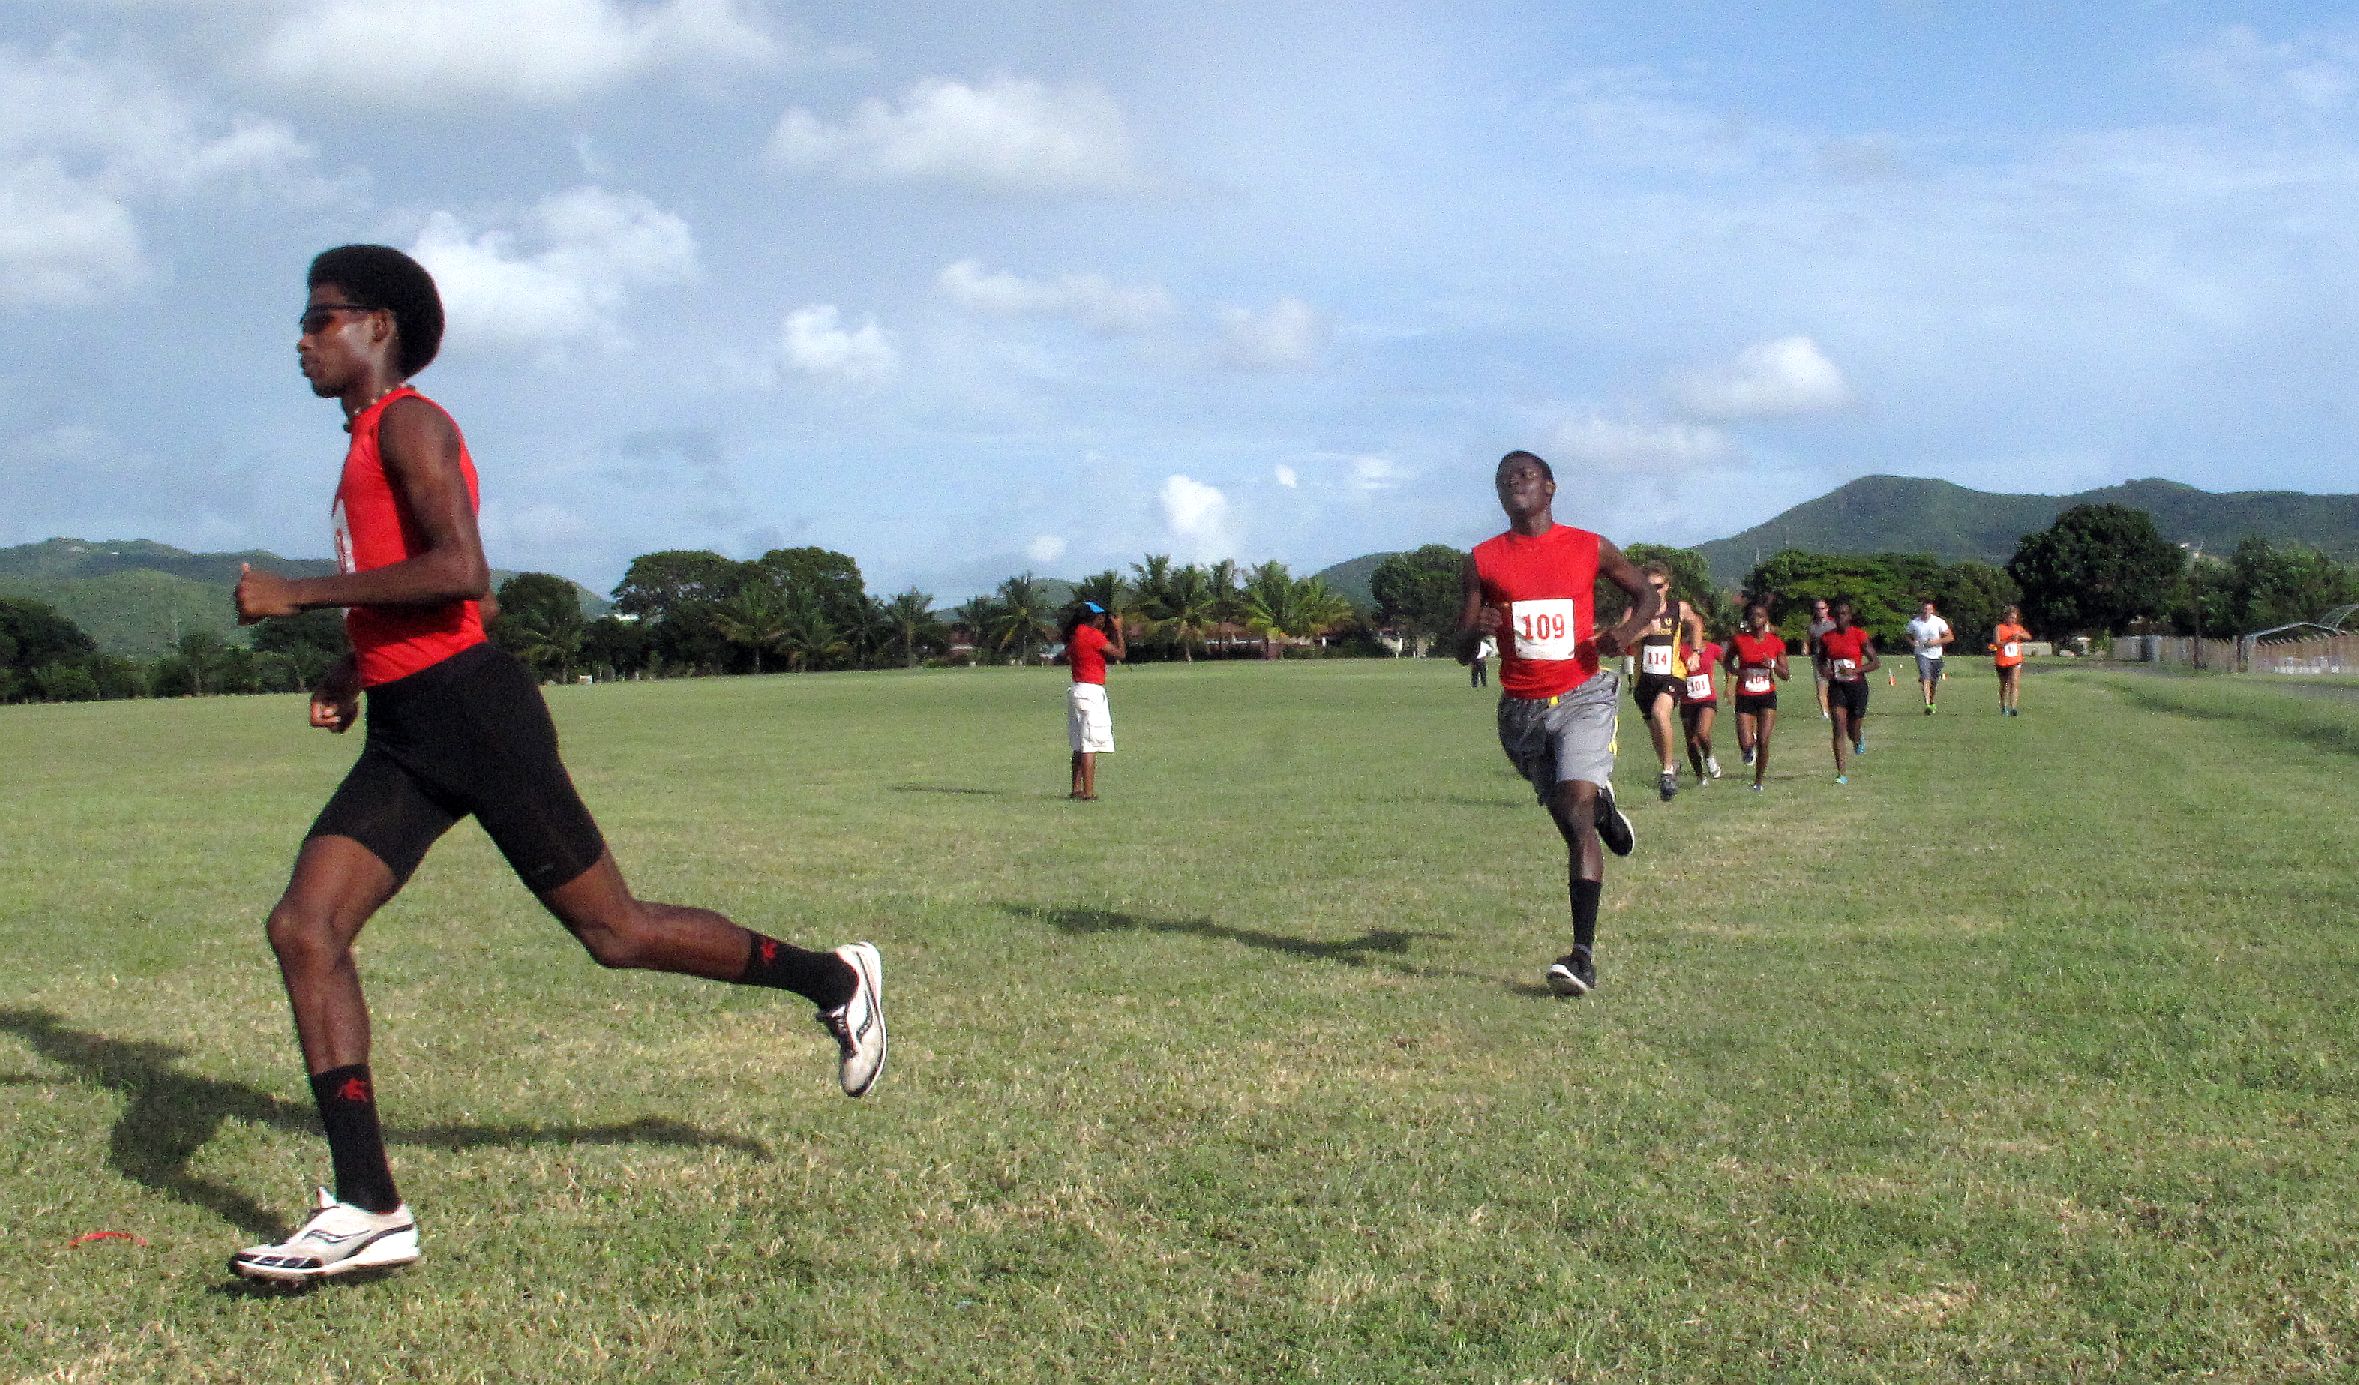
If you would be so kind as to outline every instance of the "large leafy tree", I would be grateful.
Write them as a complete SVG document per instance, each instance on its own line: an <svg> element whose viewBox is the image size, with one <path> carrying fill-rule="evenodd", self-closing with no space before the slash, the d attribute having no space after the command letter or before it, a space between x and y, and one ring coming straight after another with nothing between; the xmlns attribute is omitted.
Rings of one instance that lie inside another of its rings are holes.
<svg viewBox="0 0 2359 1385"><path fill-rule="evenodd" d="M342 611L334 608L319 608L288 617L263 621L254 627L252 646L257 653L276 655L286 661L298 687L310 687L332 664L350 650Z"/></svg>
<svg viewBox="0 0 2359 1385"><path fill-rule="evenodd" d="M499 614L489 633L494 641L531 667L542 678L570 679L581 657L585 626L577 591L571 581L551 574L529 572L511 577L498 588Z"/></svg>
<svg viewBox="0 0 2359 1385"><path fill-rule="evenodd" d="M1379 620L1417 640L1422 647L1454 631L1461 602L1465 554L1445 544L1427 544L1409 552L1387 555L1373 571L1370 584Z"/></svg>
<svg viewBox="0 0 2359 1385"><path fill-rule="evenodd" d="M807 591L818 599L823 614L836 630L847 633L862 626L867 595L857 561L845 554L820 547L804 547L771 549L749 566L772 576L782 592Z"/></svg>
<svg viewBox="0 0 2359 1385"><path fill-rule="evenodd" d="M669 663L707 669L725 667L733 648L714 622L714 610L743 584L748 566L704 550L667 550L635 557L613 594L618 611L647 621L654 649Z"/></svg>
<svg viewBox="0 0 2359 1385"><path fill-rule="evenodd" d="M646 665L654 649L650 632L645 622L608 615L586 623L580 648L583 659L594 667L603 667L616 676L642 670Z"/></svg>
<svg viewBox="0 0 2359 1385"><path fill-rule="evenodd" d="M2032 627L2048 635L2118 633L2138 618L2164 615L2179 604L2185 553L2161 535L2147 512L2115 503L2067 508L2050 527L2025 537L2006 568L2022 593L2026 617Z"/></svg>
<svg viewBox="0 0 2359 1385"><path fill-rule="evenodd" d="M1826 554L1784 549L1755 567L1742 584L1747 599L1767 602L1782 633L1790 640L1800 640L1810 620L1810 603L1815 599L1852 601L1857 623L1869 630L1883 648L1898 648L1908 621L1926 596L1942 601L1945 568L1931 556L1902 554ZM1952 623L1964 634L1969 628L1952 617Z"/></svg>
<svg viewBox="0 0 2359 1385"><path fill-rule="evenodd" d="M2226 588L2227 628L2216 620L2205 627L2215 634L2247 632L2315 618L2335 606L2359 601L2359 568L2339 564L2315 548L2297 543L2277 545L2254 535L2240 542L2226 563L2225 582L2219 582L2219 574L2206 573L2207 585L2215 582Z"/></svg>

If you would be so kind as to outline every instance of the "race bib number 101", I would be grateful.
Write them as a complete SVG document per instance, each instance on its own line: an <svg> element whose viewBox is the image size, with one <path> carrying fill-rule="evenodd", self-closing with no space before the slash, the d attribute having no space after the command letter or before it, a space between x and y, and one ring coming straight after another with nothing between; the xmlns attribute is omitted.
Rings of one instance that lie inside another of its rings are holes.
<svg viewBox="0 0 2359 1385"><path fill-rule="evenodd" d="M1564 661L1574 658L1577 640L1575 602L1569 598L1519 601L1510 604L1510 622L1516 655L1520 659Z"/></svg>

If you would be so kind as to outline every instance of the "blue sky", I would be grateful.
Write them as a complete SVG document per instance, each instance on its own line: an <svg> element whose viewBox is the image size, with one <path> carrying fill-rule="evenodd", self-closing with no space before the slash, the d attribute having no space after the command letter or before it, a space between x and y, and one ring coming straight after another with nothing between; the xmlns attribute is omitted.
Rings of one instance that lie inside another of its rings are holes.
<svg viewBox="0 0 2359 1385"><path fill-rule="evenodd" d="M2324 7L2072 6L2024 17L1932 1L1748 7L1391 4L801 7L750 0L0 0L0 544L65 534L322 555L341 432L294 371L293 327L309 255L343 240L379 240L417 252L441 278L453 321L443 356L419 381L457 415L484 475L484 532L496 566L555 571L605 590L640 551L818 544L853 554L876 592L915 585L951 602L1022 569L1071 577L1157 552L1317 567L1371 550L1474 541L1499 527L1487 475L1500 452L1528 446L1558 465L1561 515L1625 542L1711 540L1873 471L2050 494L2153 475L2215 489L2349 490L2359 292L2359 25Z"/></svg>

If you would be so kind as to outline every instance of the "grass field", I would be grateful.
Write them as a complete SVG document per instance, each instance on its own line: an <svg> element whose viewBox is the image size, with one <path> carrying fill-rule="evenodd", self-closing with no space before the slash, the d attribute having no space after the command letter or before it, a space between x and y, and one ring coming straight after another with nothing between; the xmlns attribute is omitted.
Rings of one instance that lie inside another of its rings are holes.
<svg viewBox="0 0 2359 1385"><path fill-rule="evenodd" d="M1595 997L1555 1001L1536 982L1566 941L1561 848L1495 747L1489 702L1446 663L1358 662L1123 669L1102 803L1067 803L1058 674L999 670L721 680L552 691L574 771L637 888L821 946L869 936L885 949L893 1061L868 1101L835 1092L832 1047L791 997L594 968L463 825L362 939L391 1148L427 1257L392 1277L295 1294L249 1290L226 1275L228 1251L284 1230L326 1165L260 923L306 825L357 747L303 728L295 698L0 708L0 1380L1520 1381L2246 1379L2359 1376L2359 940L2353 930L2359 704L2241 681L2047 669L2027 681L2021 719L1995 717L1987 671L1964 668L1933 719L1881 687L1854 783L1834 786L1818 719L1789 706L1767 795L1724 782L1657 805L1641 731L1625 717L1621 774L1639 853L1610 868Z"/></svg>

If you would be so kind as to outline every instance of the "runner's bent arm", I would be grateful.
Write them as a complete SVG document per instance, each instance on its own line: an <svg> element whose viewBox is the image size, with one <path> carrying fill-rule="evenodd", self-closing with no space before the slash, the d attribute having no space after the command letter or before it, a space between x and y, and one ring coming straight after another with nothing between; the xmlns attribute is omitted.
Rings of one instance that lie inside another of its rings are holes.
<svg viewBox="0 0 2359 1385"><path fill-rule="evenodd" d="M1863 676L1880 668L1882 663L1871 633L1867 634L1863 631L1862 649L1865 655L1865 661L1860 671Z"/></svg>
<svg viewBox="0 0 2359 1385"><path fill-rule="evenodd" d="M1117 614L1109 616L1110 636L1106 645L1102 652L1104 656L1117 661L1125 660L1127 651L1126 640L1121 617Z"/></svg>
<svg viewBox="0 0 2359 1385"><path fill-rule="evenodd" d="M422 551L407 560L363 572L294 579L246 568L235 591L240 624L327 606L432 606L487 596L490 572L481 547L474 508L459 461L460 439L447 414L415 397L395 401L383 414L378 441L384 470L405 517L415 524L423 540Z"/></svg>
<svg viewBox="0 0 2359 1385"><path fill-rule="evenodd" d="M1454 639L1454 652L1458 663L1471 665L1484 638L1495 635L1503 623L1503 613L1484 604L1475 562L1471 554L1462 563L1462 598L1461 611Z"/></svg>
<svg viewBox="0 0 2359 1385"><path fill-rule="evenodd" d="M1604 658L1623 653L1640 631L1651 625L1662 612L1664 597L1654 589L1642 570L1628 560L1614 544L1600 536L1598 540L1597 571L1630 596L1632 605L1622 621L1610 630L1599 632L1596 638L1598 652Z"/></svg>

